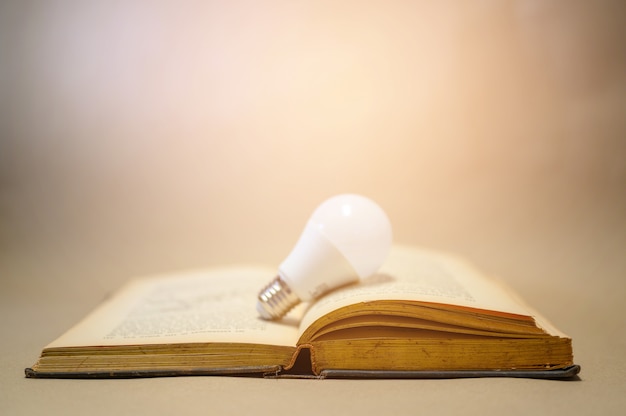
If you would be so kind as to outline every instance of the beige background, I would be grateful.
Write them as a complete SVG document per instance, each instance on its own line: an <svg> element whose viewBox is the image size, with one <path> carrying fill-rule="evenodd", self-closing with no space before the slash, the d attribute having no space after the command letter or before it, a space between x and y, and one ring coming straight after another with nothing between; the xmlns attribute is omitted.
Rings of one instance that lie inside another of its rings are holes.
<svg viewBox="0 0 626 416"><path fill-rule="evenodd" d="M283 1L6 1L0 4L0 386L0 410L3 414L134 413L170 414L181 409L225 413L259 409L278 413L297 412L415 414L417 409L517 414L543 413L620 414L625 410L626 216L626 8L622 1ZM363 381L276 381L229 378L195 378L101 381L26 380L21 370L35 361L41 348L94 307L105 296L132 276L233 262L277 265L292 247L313 208L328 196L344 192L360 192L380 202L392 219L396 241L458 252L488 271L502 276L531 303L574 338L576 361L584 367L579 381L563 383L529 380Z"/></svg>

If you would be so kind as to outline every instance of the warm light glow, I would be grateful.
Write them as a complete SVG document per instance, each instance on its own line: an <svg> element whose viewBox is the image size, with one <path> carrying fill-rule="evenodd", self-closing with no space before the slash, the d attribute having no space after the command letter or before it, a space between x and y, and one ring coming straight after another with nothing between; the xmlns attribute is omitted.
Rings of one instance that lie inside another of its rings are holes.
<svg viewBox="0 0 626 416"><path fill-rule="evenodd" d="M580 210L570 222L586 215L585 207L607 200L606 206L618 213L625 203L626 157L624 117L626 80L624 8L623 2L549 2L326 2L237 1L229 2L110 2L97 0L29 2L11 0L3 3L0 20L1 74L0 173L13 226L39 229L39 239L71 254L73 243L111 250L130 261L161 262L163 267L243 259L276 263L297 236L310 207L332 194L357 191L382 203L396 224L398 241L476 249L475 236L497 243L545 229L564 210Z"/></svg>

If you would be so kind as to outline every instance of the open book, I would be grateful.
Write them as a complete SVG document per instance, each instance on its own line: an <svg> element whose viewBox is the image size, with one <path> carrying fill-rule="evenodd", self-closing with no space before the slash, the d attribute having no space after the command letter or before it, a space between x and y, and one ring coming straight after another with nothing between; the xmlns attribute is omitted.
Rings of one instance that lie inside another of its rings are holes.
<svg viewBox="0 0 626 416"><path fill-rule="evenodd" d="M563 378L577 374L580 367L573 365L572 341L500 284L480 274L465 262L444 254L395 245L379 273L359 283L340 288L309 304L301 304L281 321L271 322L260 319L255 309L257 292L275 273L275 269L260 267L235 267L205 270L133 280L83 320L45 348L37 362L25 371L28 377L131 377L185 375L262 375L274 377L443 377L508 376Z"/></svg>

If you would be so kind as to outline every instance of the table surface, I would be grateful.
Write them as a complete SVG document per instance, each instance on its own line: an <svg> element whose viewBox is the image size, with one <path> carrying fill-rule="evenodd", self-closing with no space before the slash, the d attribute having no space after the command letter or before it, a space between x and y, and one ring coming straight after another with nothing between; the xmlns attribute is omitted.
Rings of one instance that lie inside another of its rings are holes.
<svg viewBox="0 0 626 416"><path fill-rule="evenodd" d="M608 244L585 246L587 251L553 263L537 257L537 263L547 271L561 270L544 281L511 279L510 283L531 303L574 339L575 362L583 366L579 379L572 381L557 381L517 379L385 380L275 380L229 377L190 377L112 380L63 380L25 379L23 370L35 361L42 347L92 309L108 293L121 285L129 277L115 271L124 267L103 262L96 264L80 261L81 247L74 247L77 260L69 261L51 247L34 253L23 250L15 242L4 247L0 269L2 288L0 292L0 323L3 335L0 345L0 414L124 414L137 413L158 415L184 411L195 412L278 414L311 414L322 411L326 414L415 414L416 410L446 414L463 412L489 414L620 414L626 407L626 377L624 319L626 308L622 299L625 287L623 280L626 261L619 248L623 242L621 230L606 226ZM492 249L485 251L483 261L498 269L497 265L518 264L513 276L533 275L539 267L521 254ZM577 280L581 270L594 273L596 280Z"/></svg>

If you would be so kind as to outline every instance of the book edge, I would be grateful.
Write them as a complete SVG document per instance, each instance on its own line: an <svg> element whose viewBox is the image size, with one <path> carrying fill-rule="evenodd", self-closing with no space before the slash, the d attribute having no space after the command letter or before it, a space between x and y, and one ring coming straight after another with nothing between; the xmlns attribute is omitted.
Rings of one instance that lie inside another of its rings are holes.
<svg viewBox="0 0 626 416"><path fill-rule="evenodd" d="M226 376L249 377L276 379L404 379L447 379L470 378L518 378L579 381L578 375L582 366L575 364L561 369L545 370L482 370L478 371L470 370L424 371L349 370L333 369L322 370L320 375L284 373L282 366L240 367L213 370L207 369L176 371L144 370L138 371L94 372L74 372L54 373L40 372L30 368L25 369L26 378L86 379L117 378L139 378L193 376Z"/></svg>

